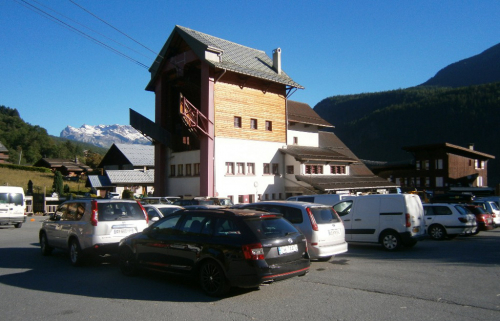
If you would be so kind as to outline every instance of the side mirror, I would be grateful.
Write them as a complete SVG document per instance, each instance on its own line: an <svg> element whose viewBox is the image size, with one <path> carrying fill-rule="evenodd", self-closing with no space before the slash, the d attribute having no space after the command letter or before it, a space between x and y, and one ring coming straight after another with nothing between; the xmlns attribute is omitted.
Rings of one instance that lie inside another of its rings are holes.
<svg viewBox="0 0 500 321"><path fill-rule="evenodd" d="M159 221L159 217L156 216L150 219L151 222L155 222Z"/></svg>

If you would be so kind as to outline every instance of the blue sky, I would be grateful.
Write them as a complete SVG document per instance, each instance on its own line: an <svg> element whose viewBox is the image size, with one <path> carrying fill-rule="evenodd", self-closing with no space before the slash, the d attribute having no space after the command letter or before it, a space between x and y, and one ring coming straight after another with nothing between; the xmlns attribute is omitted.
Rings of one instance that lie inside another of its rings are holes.
<svg viewBox="0 0 500 321"><path fill-rule="evenodd" d="M477 54L500 42L500 0L382 1L369 0L333 1L252 1L72 0L141 44L136 43L87 13L69 0L0 0L0 105L16 108L26 122L46 128L49 134L57 136L68 125L129 124L129 107L154 120L154 94L143 90L151 77L147 69L130 61L27 8L28 2L149 67L156 56L144 46L157 53L161 49L176 24L263 51L271 57L272 49L282 48L282 68L297 82L306 88L295 92L290 99L307 103L312 107L323 99L331 96L383 91L410 87L423 83L446 65ZM102 35L121 43L134 51L117 45Z"/></svg>

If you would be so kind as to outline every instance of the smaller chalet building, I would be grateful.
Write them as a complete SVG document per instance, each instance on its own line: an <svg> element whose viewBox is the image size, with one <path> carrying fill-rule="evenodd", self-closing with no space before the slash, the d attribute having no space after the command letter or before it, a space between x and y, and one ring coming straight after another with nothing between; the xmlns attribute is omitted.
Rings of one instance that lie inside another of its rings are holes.
<svg viewBox="0 0 500 321"><path fill-rule="evenodd" d="M33 165L35 167L43 167L51 169L51 172L60 171L63 176L70 177L79 177L92 171L92 169L88 166L79 162L80 161L76 158L73 160L53 158L42 158Z"/></svg>
<svg viewBox="0 0 500 321"><path fill-rule="evenodd" d="M465 191L471 188L481 189L488 186L487 175L487 168L488 160L496 159L494 156L474 150L474 145L471 145L467 148L447 143L434 144L404 147L402 149L413 154L414 160L413 164L385 165L373 166L372 171L378 175L390 180L404 188L422 190L432 190L437 193L441 193L451 191Z"/></svg>
<svg viewBox="0 0 500 321"><path fill-rule="evenodd" d="M113 144L103 158L99 166L103 171L103 175L89 175L86 186L93 188L96 194L102 197L106 197L109 192L116 192L121 194L123 190L128 189L133 191L135 195L143 195L152 191L154 183L154 147L150 145L128 144Z"/></svg>

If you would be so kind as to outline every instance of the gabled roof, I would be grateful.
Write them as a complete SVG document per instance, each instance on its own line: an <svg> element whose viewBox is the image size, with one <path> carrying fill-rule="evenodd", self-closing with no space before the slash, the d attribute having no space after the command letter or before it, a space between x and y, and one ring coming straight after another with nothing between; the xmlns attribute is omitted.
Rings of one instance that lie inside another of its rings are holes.
<svg viewBox="0 0 500 321"><path fill-rule="evenodd" d="M95 175L89 175L87 179L86 187L100 188L105 187L111 187L113 186L107 176Z"/></svg>
<svg viewBox="0 0 500 321"><path fill-rule="evenodd" d="M112 185L113 184L154 184L154 170L148 170L144 171L140 170L107 170L106 173Z"/></svg>
<svg viewBox="0 0 500 321"><path fill-rule="evenodd" d="M32 166L39 167L45 167L53 169L62 168L64 167L70 171L90 171L91 169L90 167L82 163L76 162L74 160L55 158L43 158L39 160Z"/></svg>
<svg viewBox="0 0 500 321"><path fill-rule="evenodd" d="M458 155L471 158L488 159L495 159L495 156L477 151L471 148L467 148L444 142L446 143L440 143L434 144L413 146L403 147L402 149L409 152L423 151L436 150L442 149L452 153Z"/></svg>
<svg viewBox="0 0 500 321"><path fill-rule="evenodd" d="M181 52L169 52L170 47L176 36L181 37L200 60L205 62L211 66L219 69L231 71L240 74L250 76L301 89L305 88L295 82L283 71L279 75L273 68L273 60L263 51L247 47L184 27L176 25L155 61L149 70L151 74L151 80L145 90L153 91L155 81L162 67L171 57ZM209 59L206 54L207 50L215 55L208 55Z"/></svg>
<svg viewBox="0 0 500 321"><path fill-rule="evenodd" d="M289 145L285 148L280 149L281 152L293 156L298 162L340 162L356 162L356 160L334 151L324 148L308 146L301 146Z"/></svg>
<svg viewBox="0 0 500 321"><path fill-rule="evenodd" d="M290 122L305 123L303 124L315 125L323 127L335 127L329 123L318 115L308 104L295 101L288 100L287 103L288 117L288 121Z"/></svg>
<svg viewBox="0 0 500 321"><path fill-rule="evenodd" d="M302 181L312 186L317 189L325 192L328 191L348 190L371 189L376 189L395 188L400 186L396 184L374 175L368 176L358 176L318 175L297 175L295 176L298 181Z"/></svg>
<svg viewBox="0 0 500 321"><path fill-rule="evenodd" d="M150 145L132 144L113 144L103 158L98 167L102 167L112 165L122 165L129 164L135 167L140 167L145 166L150 167L154 167L154 146Z"/></svg>
<svg viewBox="0 0 500 321"><path fill-rule="evenodd" d="M8 152L8 150L0 141L0 152L5 152L3 153Z"/></svg>

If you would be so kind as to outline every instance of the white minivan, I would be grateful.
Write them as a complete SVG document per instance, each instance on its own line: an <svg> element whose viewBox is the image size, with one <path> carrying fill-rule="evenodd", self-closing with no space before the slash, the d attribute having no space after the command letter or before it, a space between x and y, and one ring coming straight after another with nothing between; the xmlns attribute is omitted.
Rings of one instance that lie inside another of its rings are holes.
<svg viewBox="0 0 500 321"><path fill-rule="evenodd" d="M379 243L386 249L390 251L399 249L403 246L411 247L415 245L417 241L425 236L425 230L424 213L422 203L418 195L412 194L375 194L361 196L349 197L333 206L334 210L338 213L344 223L347 242L358 242Z"/></svg>
<svg viewBox="0 0 500 321"><path fill-rule="evenodd" d="M6 186L0 186L0 225L13 225L17 228L20 228L25 221L26 223L26 217L25 206L26 208L24 191L22 187Z"/></svg>

